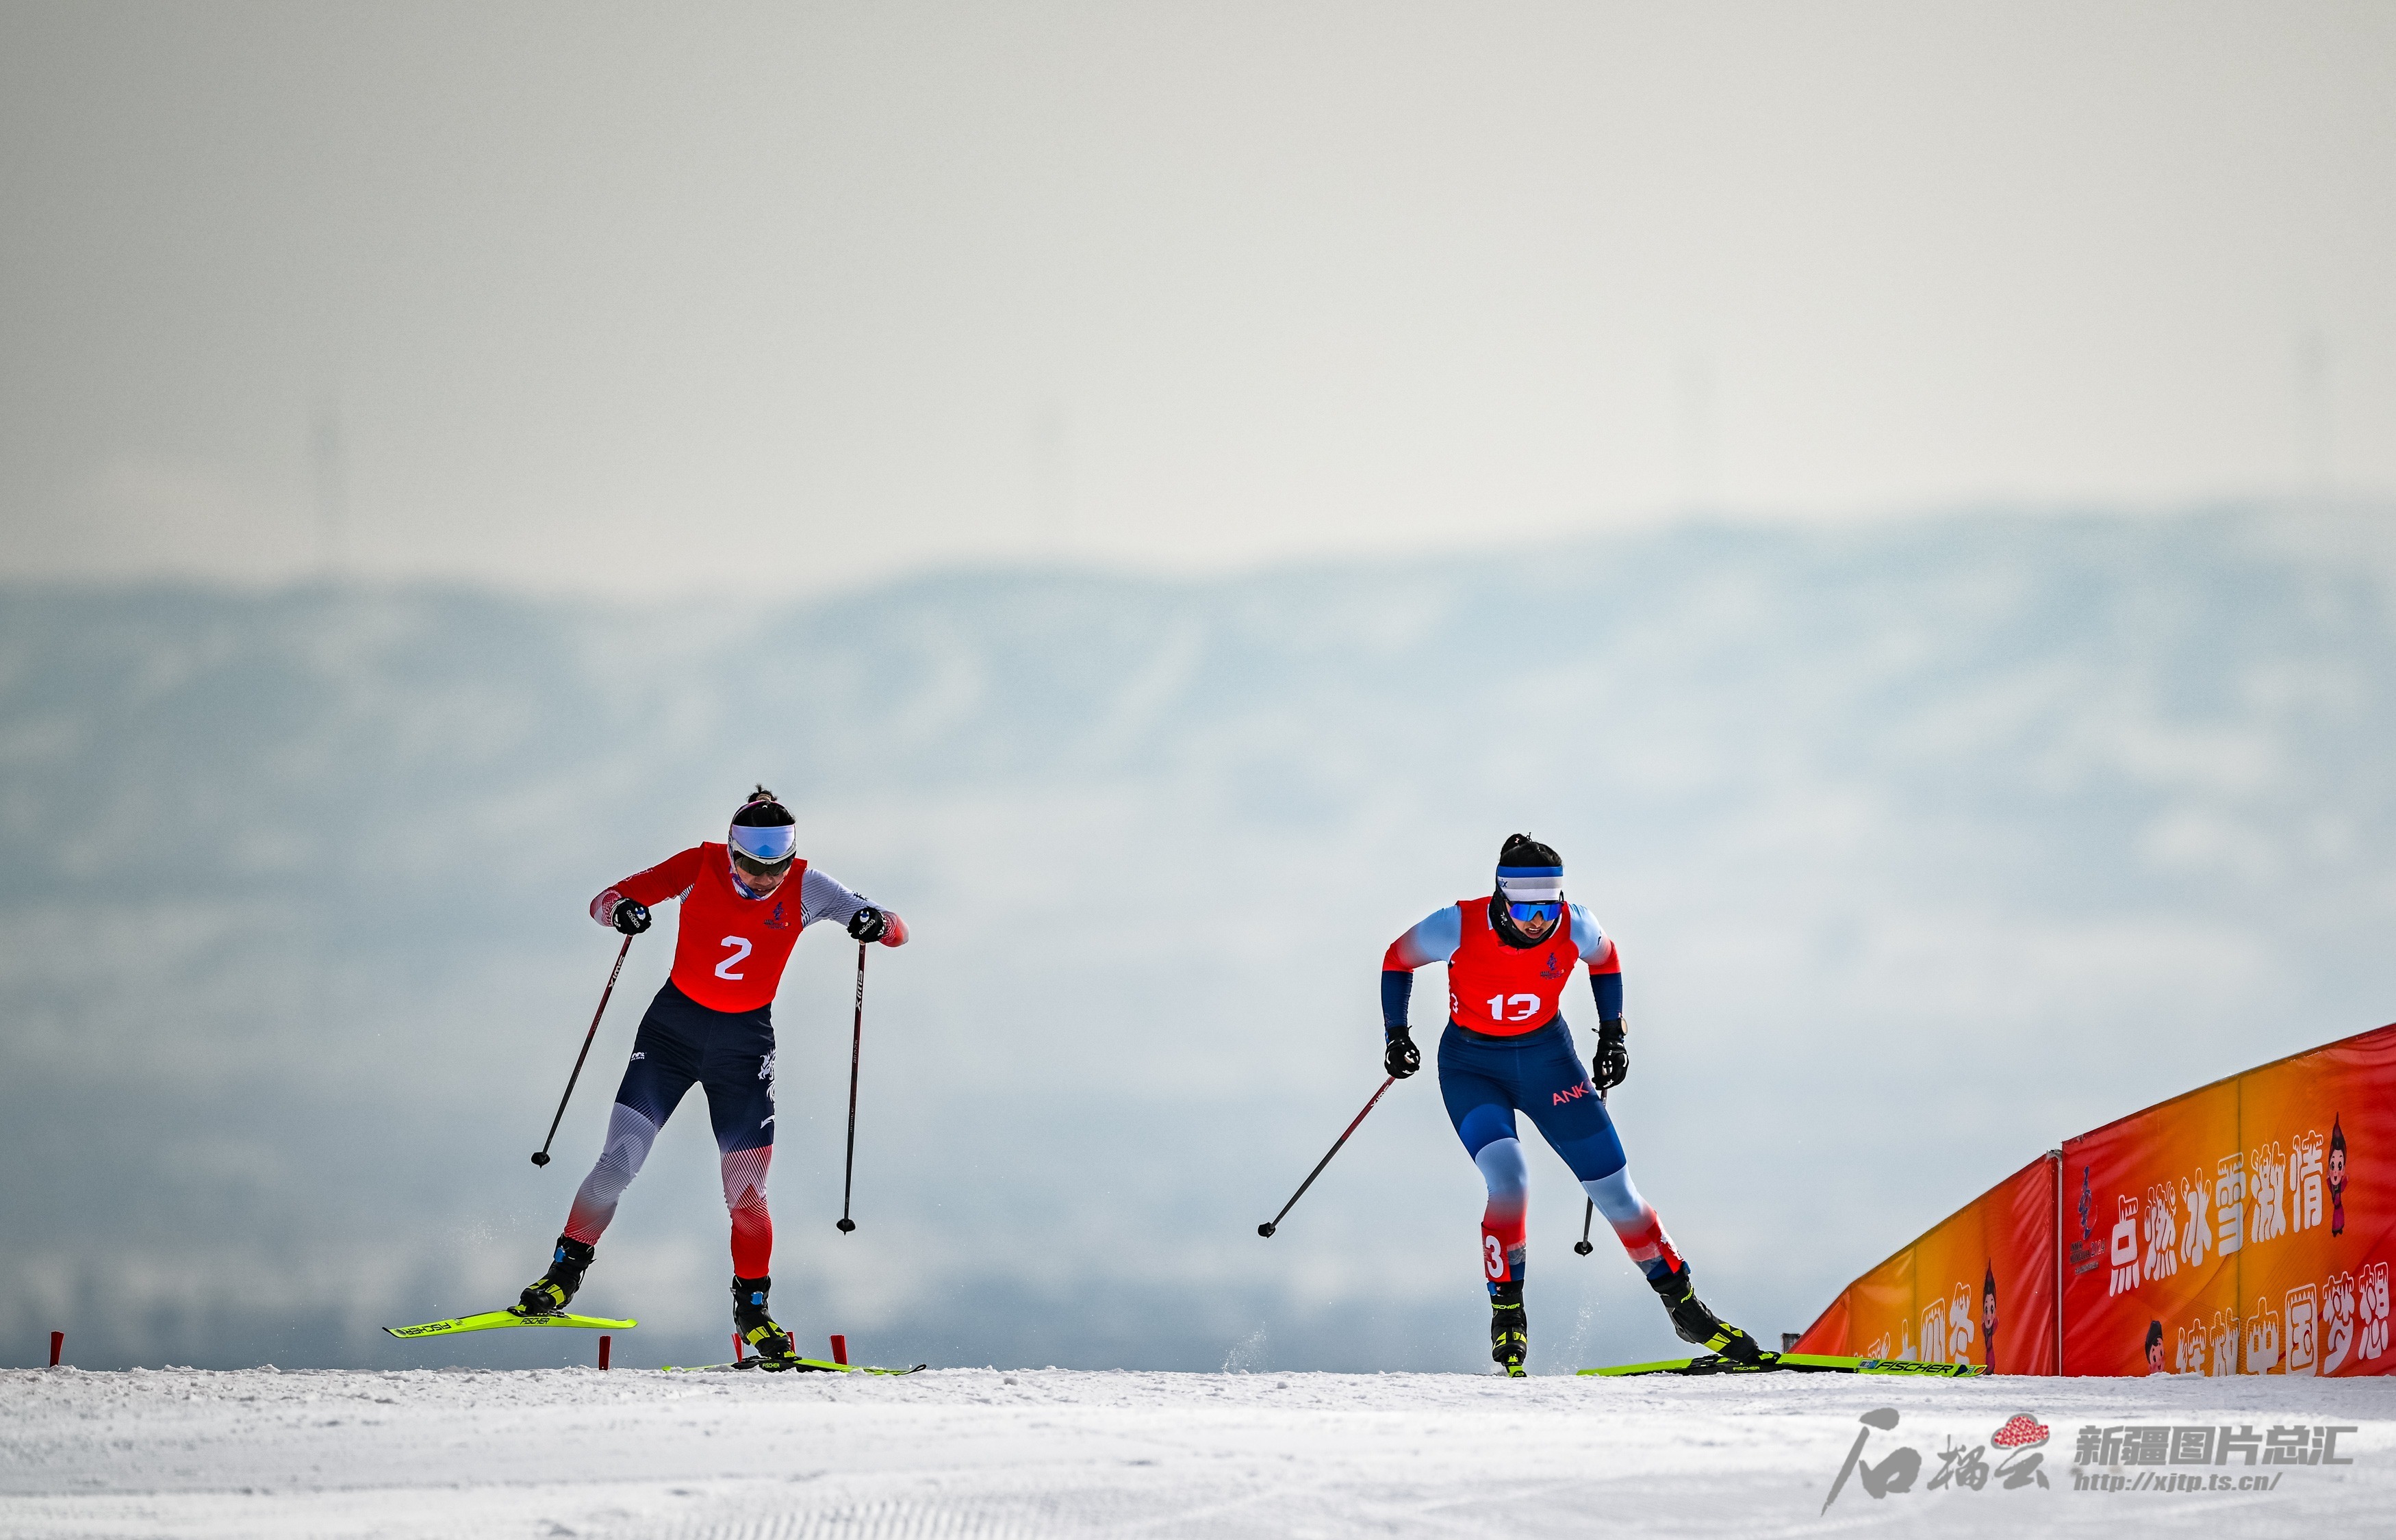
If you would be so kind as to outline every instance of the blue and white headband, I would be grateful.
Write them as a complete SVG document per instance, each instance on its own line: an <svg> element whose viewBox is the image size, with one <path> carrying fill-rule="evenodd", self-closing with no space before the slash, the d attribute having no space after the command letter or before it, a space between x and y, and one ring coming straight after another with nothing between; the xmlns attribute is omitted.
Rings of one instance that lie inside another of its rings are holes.
<svg viewBox="0 0 2396 1540"><path fill-rule="evenodd" d="M778 863L792 857L795 848L795 825L747 825L736 824L730 827L728 843L734 852L760 864Z"/></svg>
<svg viewBox="0 0 2396 1540"><path fill-rule="evenodd" d="M1563 867L1514 867L1501 866L1497 869L1498 887L1504 900L1510 903L1551 903L1561 901L1563 896Z"/></svg>

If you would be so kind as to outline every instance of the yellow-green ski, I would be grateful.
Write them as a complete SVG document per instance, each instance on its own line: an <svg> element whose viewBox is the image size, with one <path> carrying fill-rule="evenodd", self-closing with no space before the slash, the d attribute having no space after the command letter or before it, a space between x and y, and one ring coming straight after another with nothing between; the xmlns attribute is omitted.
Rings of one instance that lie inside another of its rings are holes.
<svg viewBox="0 0 2396 1540"><path fill-rule="evenodd" d="M905 1369L859 1364L846 1364L804 1358L783 1361L779 1369L766 1370L766 1360L751 1356L739 1361L690 1366L661 1365L663 1373L716 1373L748 1371L782 1372L825 1372L891 1375L910 1374L925 1369L927 1365L920 1363Z"/></svg>
<svg viewBox="0 0 2396 1540"><path fill-rule="evenodd" d="M1844 1373L1929 1377L1968 1377L1987 1374L1988 1371L1981 1365L1805 1354L1764 1352L1760 1361L1750 1365L1713 1355L1578 1370L1581 1375L1617 1377L1655 1374L1702 1375L1782 1372L1807 1373Z"/></svg>
<svg viewBox="0 0 2396 1540"><path fill-rule="evenodd" d="M458 1318L406 1326L383 1328L389 1334L405 1339L519 1327L573 1328L606 1331L624 1331L635 1328L637 1321L564 1313L536 1316L520 1315L511 1310L502 1309Z"/></svg>

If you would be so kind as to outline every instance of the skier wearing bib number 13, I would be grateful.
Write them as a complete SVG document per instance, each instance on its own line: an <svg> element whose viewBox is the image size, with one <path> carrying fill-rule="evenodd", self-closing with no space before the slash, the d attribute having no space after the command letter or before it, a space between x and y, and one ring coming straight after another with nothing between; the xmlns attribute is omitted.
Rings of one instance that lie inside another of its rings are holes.
<svg viewBox="0 0 2396 1540"><path fill-rule="evenodd" d="M1564 899L1562 857L1524 833L1506 840L1498 857L1496 892L1439 909L1398 937L1385 955L1382 978L1386 1071L1402 1080L1420 1069L1406 1016L1415 969L1437 961L1448 964L1449 1018L1436 1055L1440 1087L1451 1122L1486 1181L1487 1201L1482 1226L1484 1268L1492 1303L1492 1358L1512 1376L1524 1375L1527 1339L1523 1293L1526 1254L1527 1170L1514 1119L1524 1111L1570 1169L1663 1302L1678 1336L1740 1362L1762 1361L1750 1334L1720 1320L1695 1294L1689 1268L1628 1174L1626 1157L1602 1098L1629 1073L1617 949L1583 907ZM1585 963L1601 1019L1593 1084L1574 1049L1559 1006L1577 963Z"/></svg>
<svg viewBox="0 0 2396 1540"><path fill-rule="evenodd" d="M624 1190L637 1175L660 1128L694 1082L705 1089L730 1217L735 1327L769 1370L797 1361L795 1346L768 1312L772 1225L765 1193L775 1135L772 1002L792 948L805 927L827 920L843 924L852 939L897 948L909 938L902 920L795 857L795 820L762 785L733 816L725 843L701 843L606 888L589 906L593 920L632 936L650 927L650 906L679 897L682 914L672 972L641 1021L599 1159L578 1190L548 1270L523 1291L516 1313L541 1316L562 1310L576 1294Z"/></svg>

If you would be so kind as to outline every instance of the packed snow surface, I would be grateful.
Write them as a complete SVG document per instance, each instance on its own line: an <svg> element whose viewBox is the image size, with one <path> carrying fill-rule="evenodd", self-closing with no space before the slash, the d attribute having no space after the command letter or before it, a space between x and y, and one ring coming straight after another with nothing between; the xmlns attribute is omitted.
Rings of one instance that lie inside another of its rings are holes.
<svg viewBox="0 0 2396 1540"><path fill-rule="evenodd" d="M1620 1528L1650 1534L1815 1534L1870 1530L1937 1533L2329 1535L2381 1533L2396 1505L2396 1380L2226 1379L1905 1381L1837 1375L1679 1379L939 1370L907 1377L660 1374L655 1371L82 1372L0 1372L0 1533L9 1536L670 1536L699 1540L777 1540L803 1536L1581 1536ZM2123 1491L2082 1489L2073 1464L2082 1427L2335 1427L2348 1465L2123 1467ZM1957 1444L2004 1456L1990 1437L2020 1413L2051 1430L2036 1484L1930 1489ZM1911 1489L1873 1496L1854 1474L1823 1511L1857 1437L1870 1432L1861 1461L1876 1469L1907 1446L1923 1459ZM1897 1413L1894 1430L1866 1429L1858 1418L1879 1407ZM2229 1489L2151 1491L2166 1476Z"/></svg>

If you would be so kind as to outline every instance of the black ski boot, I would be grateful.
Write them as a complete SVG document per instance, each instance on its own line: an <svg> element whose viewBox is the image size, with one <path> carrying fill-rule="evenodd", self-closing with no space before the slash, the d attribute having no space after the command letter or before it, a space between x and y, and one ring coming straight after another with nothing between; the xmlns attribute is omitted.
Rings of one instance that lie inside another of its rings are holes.
<svg viewBox="0 0 2396 1540"><path fill-rule="evenodd" d="M1523 1377L1527 1374L1524 1365L1527 1350L1526 1316L1523 1299L1523 1282L1516 1281L1497 1285L1491 1294L1492 1316L1490 1330L1493 1361L1501 1366L1510 1377Z"/></svg>
<svg viewBox="0 0 2396 1540"><path fill-rule="evenodd" d="M761 1369L782 1370L795 1366L799 1359L790 1334L771 1319L767 1305L771 1278L743 1279L735 1277L731 1290L735 1302L734 1321L739 1334L759 1360Z"/></svg>
<svg viewBox="0 0 2396 1540"><path fill-rule="evenodd" d="M1705 1303L1696 1296L1690 1270L1685 1262L1677 1272L1649 1281L1667 1308L1677 1335L1685 1342L1701 1347L1737 1363L1751 1365L1764 1361L1765 1355L1748 1333L1721 1320Z"/></svg>
<svg viewBox="0 0 2396 1540"><path fill-rule="evenodd" d="M578 1291L595 1254L592 1246L560 1235L552 1262L543 1275L523 1290L518 1304L511 1308L516 1315L528 1317L546 1316L562 1312Z"/></svg>

